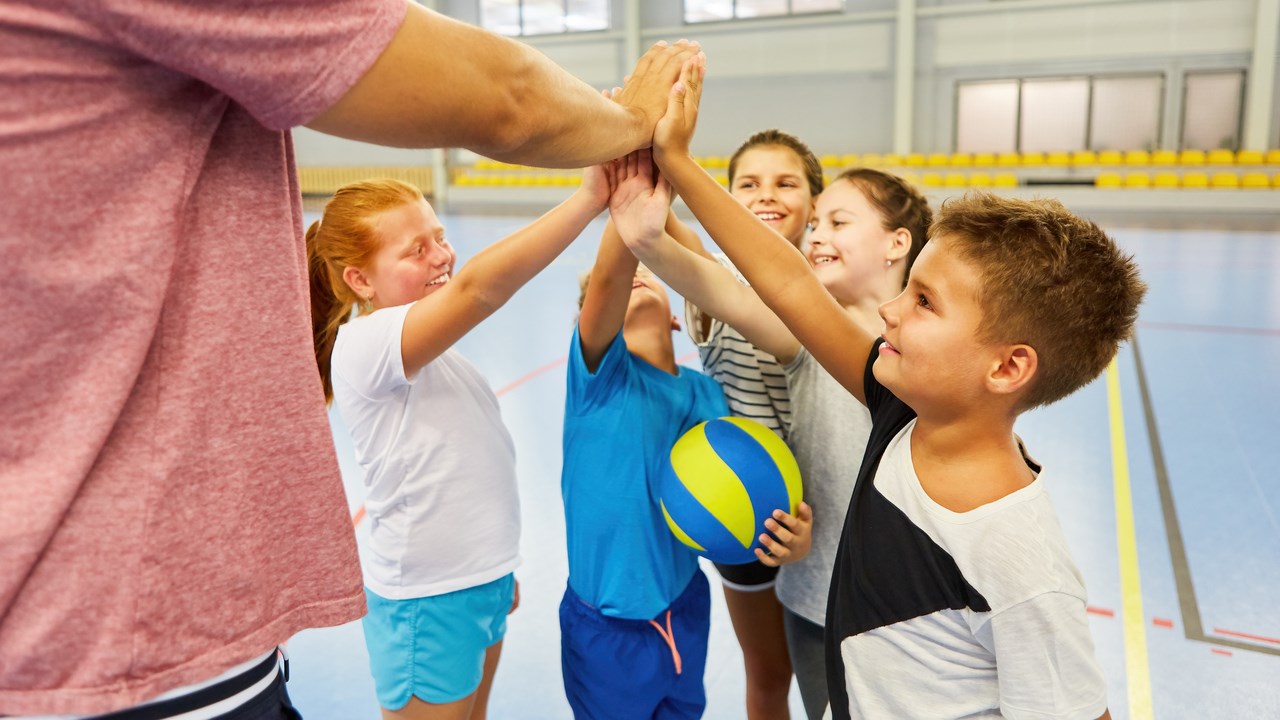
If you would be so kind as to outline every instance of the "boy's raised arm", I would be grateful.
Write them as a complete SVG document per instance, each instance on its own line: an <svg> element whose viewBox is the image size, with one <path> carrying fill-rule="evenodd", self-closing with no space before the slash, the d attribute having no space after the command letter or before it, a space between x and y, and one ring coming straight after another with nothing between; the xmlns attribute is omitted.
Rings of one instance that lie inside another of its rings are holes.
<svg viewBox="0 0 1280 720"><path fill-rule="evenodd" d="M605 353L623 326L638 262L634 255L626 248L611 219L606 225L588 283L579 318L579 341L587 369L594 373Z"/></svg>
<svg viewBox="0 0 1280 720"><path fill-rule="evenodd" d="M727 254L761 298L823 367L856 397L865 404L864 371L875 337L857 325L818 281L800 252L736 201L692 159L688 149L696 123L705 59L701 54L683 65L680 82L673 88L666 115L658 125L654 141L654 154L664 175L719 246Z"/></svg>

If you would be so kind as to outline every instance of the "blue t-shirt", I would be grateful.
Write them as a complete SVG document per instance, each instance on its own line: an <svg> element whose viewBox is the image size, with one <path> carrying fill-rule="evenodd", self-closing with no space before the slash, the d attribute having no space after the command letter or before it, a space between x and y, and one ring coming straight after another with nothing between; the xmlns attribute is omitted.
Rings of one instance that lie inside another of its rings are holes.
<svg viewBox="0 0 1280 720"><path fill-rule="evenodd" d="M671 534L659 506L655 486L668 453L681 434L699 422L729 415L721 390L715 380L682 366L674 376L629 353L621 332L613 340L593 375L585 366L578 332L575 328L569 354L563 451L562 494L565 505L570 585L574 592L606 616L630 619L653 619L680 595L698 570L698 557Z"/></svg>

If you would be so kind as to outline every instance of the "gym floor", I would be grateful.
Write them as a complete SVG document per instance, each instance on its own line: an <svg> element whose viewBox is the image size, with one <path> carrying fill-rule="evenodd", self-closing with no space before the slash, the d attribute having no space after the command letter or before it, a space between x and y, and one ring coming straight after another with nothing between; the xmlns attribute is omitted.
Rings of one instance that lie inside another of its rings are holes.
<svg viewBox="0 0 1280 720"><path fill-rule="evenodd" d="M1053 477L1051 492L1089 591L1090 615L1099 660L1109 683L1112 718L1280 718L1280 493L1280 217L1179 219L1177 213L1160 217L1099 217L1099 221L1135 256L1150 287L1135 335L1103 377L1052 407L1033 411L1019 420L1019 433ZM576 312L577 276L591 266L603 220L598 220L565 254L457 346L484 373L500 398L504 418L516 442L523 523L520 609L512 615L489 708L489 718L531 720L571 718L560 679L557 607L568 575L559 484L565 358ZM372 720L379 717L359 623L302 632L290 641L291 694L307 720ZM712 568L713 601L705 718L745 718L743 664ZM461 267L480 248L524 225L532 218L442 216ZM358 540L366 542L363 477L341 418L331 412L333 431ZM675 352L682 363L698 367L693 345L679 333ZM792 718L804 718L797 691L792 685Z"/></svg>

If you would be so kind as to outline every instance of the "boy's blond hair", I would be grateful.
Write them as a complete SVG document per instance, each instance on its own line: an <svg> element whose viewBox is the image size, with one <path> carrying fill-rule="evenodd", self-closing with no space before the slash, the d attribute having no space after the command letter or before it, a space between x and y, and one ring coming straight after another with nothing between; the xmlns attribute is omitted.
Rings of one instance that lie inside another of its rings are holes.
<svg viewBox="0 0 1280 720"><path fill-rule="evenodd" d="M1060 400L1097 377L1117 353L1120 342L1130 337L1146 287L1132 258L1094 223L1074 215L1055 199L1021 200L972 191L960 199L945 202L930 230L930 238L945 238L979 273L978 299L984 315L978 334L981 341L1023 343L1037 350L1038 370L1021 405L1024 410Z"/></svg>

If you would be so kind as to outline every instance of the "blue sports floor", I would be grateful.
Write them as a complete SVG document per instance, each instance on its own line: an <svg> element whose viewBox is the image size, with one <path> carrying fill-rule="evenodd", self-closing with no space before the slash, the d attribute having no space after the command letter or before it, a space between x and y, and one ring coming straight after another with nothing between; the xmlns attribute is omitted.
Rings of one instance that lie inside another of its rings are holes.
<svg viewBox="0 0 1280 720"><path fill-rule="evenodd" d="M1134 342L1123 348L1112 370L1072 397L1020 419L1019 432L1057 481L1050 489L1089 591L1091 619L1099 659L1109 682L1113 718L1280 718L1280 218L1249 223L1246 229L1229 218L1196 218L1195 226L1166 217L1100 220L1137 259L1150 287ZM511 620L489 707L490 719L570 719L560 681L557 608L567 575L559 479L565 357L576 310L577 275L591 266L602 221L496 314L460 342L459 349L485 374L501 399L504 418L516 442L523 518L521 605ZM290 691L307 720L371 720L379 717L359 623L303 632L289 643L292 671ZM742 662L713 570L708 571L713 584L711 647L705 680L708 696L707 719L745 718ZM461 266L476 250L529 222L525 217L443 216ZM363 479L341 419L333 415L332 424L353 517L362 516ZM692 345L680 334L676 356L697 367ZM792 718L803 718L798 692L792 687ZM365 541L365 522L356 523L356 536Z"/></svg>

